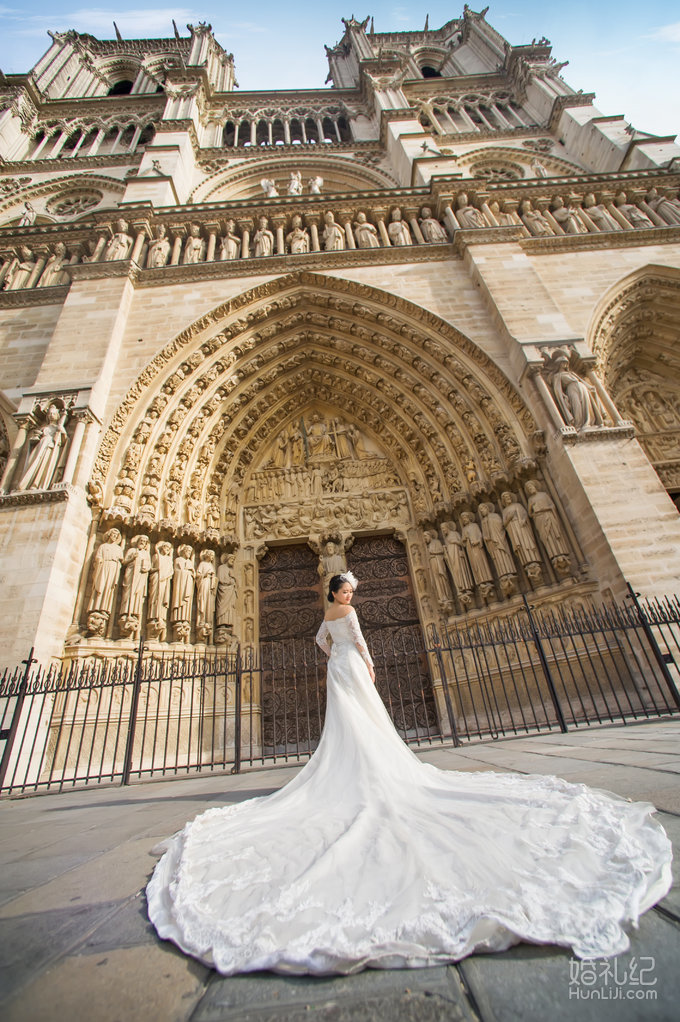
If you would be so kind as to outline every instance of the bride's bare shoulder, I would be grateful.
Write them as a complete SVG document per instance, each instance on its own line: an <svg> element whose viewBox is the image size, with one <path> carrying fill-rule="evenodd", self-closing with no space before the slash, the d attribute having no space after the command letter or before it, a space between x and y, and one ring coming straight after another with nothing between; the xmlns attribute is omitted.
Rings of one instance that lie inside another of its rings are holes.
<svg viewBox="0 0 680 1022"><path fill-rule="evenodd" d="M347 616L354 611L355 608L343 606L344 607L332 608L327 611L324 618L325 621L329 621L338 620Z"/></svg>

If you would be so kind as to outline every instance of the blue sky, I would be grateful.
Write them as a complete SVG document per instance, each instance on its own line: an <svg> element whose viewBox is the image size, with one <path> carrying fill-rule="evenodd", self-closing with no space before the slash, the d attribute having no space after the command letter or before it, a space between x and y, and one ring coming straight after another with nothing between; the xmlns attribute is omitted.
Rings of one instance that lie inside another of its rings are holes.
<svg viewBox="0 0 680 1022"><path fill-rule="evenodd" d="M173 17L184 35L187 22L209 21L220 43L235 54L237 78L242 89L287 88L321 88L328 72L323 45L334 45L342 35L341 17L374 15L376 32L422 28L428 12L432 28L462 14L462 4L427 0L422 4L366 0L365 7L356 7L357 0L345 5L296 0L257 0L249 8L204 0L182 4L123 0L86 8L65 1L56 11L53 1L29 0L16 7L8 0L0 6L0 67L9 74L27 71L50 43L46 30L76 29L103 38L113 38L113 19L125 37L171 36ZM637 128L659 134L680 133L680 7L676 0L578 0L548 3L543 0L497 0L488 11L487 20L514 45L545 35L552 41L554 57L570 62L561 74L575 88L596 92L598 106L604 114L624 114ZM484 6L480 0L472 9Z"/></svg>

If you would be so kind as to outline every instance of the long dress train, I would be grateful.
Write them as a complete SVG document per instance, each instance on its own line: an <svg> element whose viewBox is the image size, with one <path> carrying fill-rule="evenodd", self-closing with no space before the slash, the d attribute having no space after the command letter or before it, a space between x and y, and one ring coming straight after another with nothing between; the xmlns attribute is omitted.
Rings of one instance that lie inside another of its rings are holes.
<svg viewBox="0 0 680 1022"><path fill-rule="evenodd" d="M369 675L362 653L368 657L354 609L347 617L322 624L317 641L329 651L326 721L317 751L296 777L275 794L204 812L172 838L147 887L149 914L160 936L225 974L265 969L286 973L347 974L366 968L418 967L456 961L476 951L501 951L522 940L567 946L581 957L611 956L627 949L629 942L624 928L666 894L671 884L671 846L662 827L651 816L655 808L552 776L443 771L420 761L399 738Z"/></svg>

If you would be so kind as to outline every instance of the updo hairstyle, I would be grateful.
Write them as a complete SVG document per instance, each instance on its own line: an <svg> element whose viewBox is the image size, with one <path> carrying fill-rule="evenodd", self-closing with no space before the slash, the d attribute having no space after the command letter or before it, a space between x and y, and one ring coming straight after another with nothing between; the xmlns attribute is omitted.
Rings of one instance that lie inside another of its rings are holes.
<svg viewBox="0 0 680 1022"><path fill-rule="evenodd" d="M334 602L334 594L338 592L343 585L349 581L342 575L335 575L330 580L327 598L330 603Z"/></svg>

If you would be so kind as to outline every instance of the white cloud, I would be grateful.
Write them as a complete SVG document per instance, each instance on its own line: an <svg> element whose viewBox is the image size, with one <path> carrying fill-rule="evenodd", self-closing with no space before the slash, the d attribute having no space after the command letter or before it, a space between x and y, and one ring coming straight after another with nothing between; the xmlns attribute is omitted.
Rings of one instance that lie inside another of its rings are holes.
<svg viewBox="0 0 680 1022"><path fill-rule="evenodd" d="M671 24L659 27L652 33L645 37L648 38L673 43L680 43L680 22L676 22Z"/></svg>
<svg viewBox="0 0 680 1022"><path fill-rule="evenodd" d="M200 13L191 8L170 8L162 10L150 8L143 8L122 12L113 8L99 8L97 9L78 9L64 13L56 12L44 15L33 15L27 18L23 17L23 25L15 30L17 35L29 36L44 35L47 29L56 30L74 28L79 32L89 32L103 38L112 38L114 34L113 21L115 21L122 35L129 38L162 37L173 37L172 19L176 21L181 32L186 33L185 22L200 20Z"/></svg>

